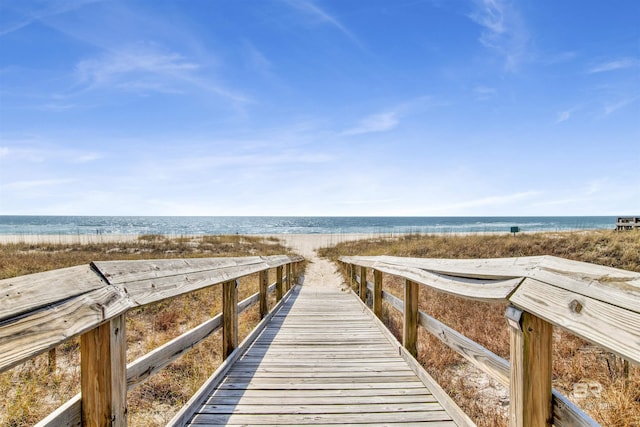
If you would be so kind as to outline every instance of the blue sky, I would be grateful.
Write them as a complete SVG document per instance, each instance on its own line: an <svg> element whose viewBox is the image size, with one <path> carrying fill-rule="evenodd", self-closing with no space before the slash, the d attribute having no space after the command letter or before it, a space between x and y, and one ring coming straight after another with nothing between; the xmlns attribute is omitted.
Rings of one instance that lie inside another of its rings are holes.
<svg viewBox="0 0 640 427"><path fill-rule="evenodd" d="M362 0L185 0L179 1L0 0L0 214L161 215L596 215L640 214L640 1Z"/></svg>

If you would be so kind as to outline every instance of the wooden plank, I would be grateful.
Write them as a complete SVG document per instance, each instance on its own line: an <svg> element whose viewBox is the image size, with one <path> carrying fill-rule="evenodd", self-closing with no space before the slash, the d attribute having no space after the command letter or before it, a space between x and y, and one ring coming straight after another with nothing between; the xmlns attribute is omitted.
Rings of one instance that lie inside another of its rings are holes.
<svg viewBox="0 0 640 427"><path fill-rule="evenodd" d="M5 320L22 316L47 307L53 304L59 304L64 301L103 287L107 284L87 265L80 266L26 275L0 280L0 293L3 302L0 306L0 322Z"/></svg>
<svg viewBox="0 0 640 427"><path fill-rule="evenodd" d="M382 317L382 287L383 285L382 272L378 270L373 270L374 274L373 300L373 312L380 320Z"/></svg>
<svg viewBox="0 0 640 427"><path fill-rule="evenodd" d="M199 407L209 396L220 383L235 361L239 359L264 329L271 319L282 307L295 291L295 287L291 292L286 295L285 298L278 302L273 309L256 327L216 370L173 418L167 424L167 426L184 426Z"/></svg>
<svg viewBox="0 0 640 427"><path fill-rule="evenodd" d="M232 281L223 282L223 350L222 355L224 360L228 357L238 345L238 326L237 303L237 288L240 281L234 280Z"/></svg>
<svg viewBox="0 0 640 427"><path fill-rule="evenodd" d="M227 425L231 424L252 425L276 424L277 425L311 425L319 423L331 423L335 424L350 423L357 423L367 419L371 420L371 416L367 417L366 414L353 414L345 413L343 414L290 414L252 415L236 414L232 415L218 414L198 414L192 421L193 425L206 424L204 425L219 424ZM402 413L394 412L373 414L377 423L402 422L419 422L426 423L432 421L450 421L449 415L443 410L439 411L431 411L409 412Z"/></svg>
<svg viewBox="0 0 640 427"><path fill-rule="evenodd" d="M0 372L4 371L50 349L71 338L94 328L106 320L124 312L131 307L131 301L123 296L117 289L109 286L92 291L67 300L62 303L37 310L27 315L4 321L0 326Z"/></svg>
<svg viewBox="0 0 640 427"><path fill-rule="evenodd" d="M278 266L276 269L276 301L280 301L282 299L283 295L283 271L282 266Z"/></svg>
<svg viewBox="0 0 640 427"><path fill-rule="evenodd" d="M404 285L404 295L403 338L403 346L411 354L415 357L417 354L417 341L418 307L419 289L418 284L406 279Z"/></svg>
<svg viewBox="0 0 640 427"><path fill-rule="evenodd" d="M517 317L509 319L510 341L510 354L511 368L510 385L509 426L514 427L535 427L550 426L552 418L552 342L553 328L551 324L527 312L522 312Z"/></svg>
<svg viewBox="0 0 640 427"><path fill-rule="evenodd" d="M287 263L289 264L286 264L286 285L285 290L288 291L290 290L292 285L291 278L291 263Z"/></svg>
<svg viewBox="0 0 640 427"><path fill-rule="evenodd" d="M238 404L237 402L229 404L214 404L208 403L199 410L199 414L244 414L242 415L261 414L303 415L308 414L357 414L362 413L367 414L390 413L416 412L425 411L442 411L442 407L438 402L400 403L391 404L387 403L335 404L316 404L312 405L286 404L282 403L275 405L256 405Z"/></svg>
<svg viewBox="0 0 640 427"><path fill-rule="evenodd" d="M564 396L554 389L552 393L552 397L553 423L554 427L600 427L600 425L591 418L584 412Z"/></svg>
<svg viewBox="0 0 640 427"><path fill-rule="evenodd" d="M81 412L81 394L79 393L72 398L34 426L35 427L79 427L82 425Z"/></svg>
<svg viewBox="0 0 640 427"><path fill-rule="evenodd" d="M127 386L129 391L140 384L192 348L204 339L222 327L222 313L215 317L204 322L198 326L166 343L134 361L127 366Z"/></svg>
<svg viewBox="0 0 640 427"><path fill-rule="evenodd" d="M548 285L533 279L526 279L516 292L509 298L512 303L525 311L532 313L586 340L594 343L614 353L635 363L640 364L640 313L635 312L618 307L556 287Z"/></svg>
<svg viewBox="0 0 640 427"><path fill-rule="evenodd" d="M81 362L81 372L82 418L84 426L127 426L126 409L126 335L125 330L126 320L123 314L82 335L80 342Z"/></svg>
<svg viewBox="0 0 640 427"><path fill-rule="evenodd" d="M430 394L419 394L389 395L381 396L377 395L369 396L357 396L345 395L337 396L334 394L323 396L304 394L302 393L294 395L284 396L275 392L270 394L263 393L258 396L246 396L242 395L234 396L213 396L207 401L206 405L251 405L255 407L259 410L261 406L276 405L303 405L307 406L328 405L338 405L391 404L398 403L402 404L413 403L433 403L438 401Z"/></svg>
<svg viewBox="0 0 640 427"><path fill-rule="evenodd" d="M366 285L367 285L366 281L367 271L366 267L362 266L361 268L360 266L359 289L359 295L361 300L365 302L366 302L367 289Z"/></svg>
<svg viewBox="0 0 640 427"><path fill-rule="evenodd" d="M268 314L268 270L262 270L259 274L259 291L260 297L259 301L260 305L260 317L263 318Z"/></svg>
<svg viewBox="0 0 640 427"><path fill-rule="evenodd" d="M462 356L468 361L478 368L487 373L506 387L508 387L510 375L509 362L493 353L477 343L421 311L419 313L419 324L423 327L435 337Z"/></svg>
<svg viewBox="0 0 640 427"><path fill-rule="evenodd" d="M389 331L384 323L372 314L371 318L375 324L393 346L397 348L400 355L414 372L421 382L434 396L452 418L457 426L462 427L466 426L471 427L475 427L475 423L461 409L442 388L433 377L426 372L420 363L404 348L400 344L394 335Z"/></svg>

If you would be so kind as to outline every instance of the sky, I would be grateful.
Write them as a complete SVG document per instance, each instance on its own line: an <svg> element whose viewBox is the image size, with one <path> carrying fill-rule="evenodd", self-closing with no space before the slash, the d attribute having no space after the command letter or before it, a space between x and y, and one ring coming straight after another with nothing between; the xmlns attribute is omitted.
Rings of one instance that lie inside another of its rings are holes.
<svg viewBox="0 0 640 427"><path fill-rule="evenodd" d="M0 0L0 215L246 215L359 216L640 215L640 1L634 0L424 0Z"/></svg>

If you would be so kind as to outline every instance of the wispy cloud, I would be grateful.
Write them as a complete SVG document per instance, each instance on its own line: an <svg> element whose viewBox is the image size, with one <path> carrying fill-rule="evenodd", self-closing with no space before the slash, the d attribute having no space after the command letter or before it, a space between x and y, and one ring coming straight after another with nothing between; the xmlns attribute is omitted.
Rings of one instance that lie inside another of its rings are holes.
<svg viewBox="0 0 640 427"><path fill-rule="evenodd" d="M34 22L46 19L48 17L72 11L80 8L88 4L99 2L105 0L51 0L44 2L2 2L0 5L0 16L4 17L0 21L0 36L2 36L19 30L29 25Z"/></svg>
<svg viewBox="0 0 640 427"><path fill-rule="evenodd" d="M81 82L93 86L105 85L139 73L157 75L174 75L178 73L197 69L198 65L188 61L179 54L172 52L163 52L151 46L139 45L118 51L110 52L98 58L88 59L79 62L76 66L77 75Z"/></svg>
<svg viewBox="0 0 640 427"><path fill-rule="evenodd" d="M479 85L481 86L478 86L474 87L473 92L474 95L476 100L484 101L485 100L489 99L494 96L497 92L495 88Z"/></svg>
<svg viewBox="0 0 640 427"><path fill-rule="evenodd" d="M476 10L468 16L483 28L479 41L484 46L497 52L505 58L505 68L509 71L514 71L526 56L529 37L520 15L512 3L502 0L475 0Z"/></svg>
<svg viewBox="0 0 640 427"><path fill-rule="evenodd" d="M285 0L285 2L294 8L310 16L323 23L329 24L338 30L360 48L364 50L364 46L360 41L349 29L336 18L312 2L305 0Z"/></svg>
<svg viewBox="0 0 640 427"><path fill-rule="evenodd" d="M98 89L102 88L147 93L165 93L180 94L185 92L186 87L194 87L199 90L216 94L237 104L246 104L251 100L232 90L217 84L210 79L201 76L204 72L201 65L176 52L164 49L154 44L143 43L116 49L112 49L97 57L83 60L76 64L76 75L79 83L86 90Z"/></svg>
<svg viewBox="0 0 640 427"><path fill-rule="evenodd" d="M391 130L399 124L398 114L395 112L386 112L368 116L360 120L356 126L343 132L342 135L356 135L368 133L383 132Z"/></svg>
<svg viewBox="0 0 640 427"><path fill-rule="evenodd" d="M573 107L568 109L560 111L556 114L556 119L555 123L558 124L566 121L570 119L574 113L574 112L578 110L579 107Z"/></svg>
<svg viewBox="0 0 640 427"><path fill-rule="evenodd" d="M631 97L622 99L617 101L605 103L604 108L604 114L605 116L609 115L630 105L640 98L636 96L637 97Z"/></svg>
<svg viewBox="0 0 640 427"><path fill-rule="evenodd" d="M640 66L640 60L636 58L626 57L618 59L604 62L595 65L588 70L589 73L599 73L612 71L635 67Z"/></svg>
<svg viewBox="0 0 640 427"><path fill-rule="evenodd" d="M10 151L8 147L0 147L0 158L3 158L8 156Z"/></svg>

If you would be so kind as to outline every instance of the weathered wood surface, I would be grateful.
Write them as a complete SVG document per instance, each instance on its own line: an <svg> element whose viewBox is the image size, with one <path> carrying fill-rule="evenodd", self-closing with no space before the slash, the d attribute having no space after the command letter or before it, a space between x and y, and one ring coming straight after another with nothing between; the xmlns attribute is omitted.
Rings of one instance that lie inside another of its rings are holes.
<svg viewBox="0 0 640 427"><path fill-rule="evenodd" d="M633 272L549 256L491 259L456 260L452 259L427 259L381 256L377 257L341 257L340 261L354 265L363 266L401 277L452 294L476 300L490 300L507 301L516 306L633 362L640 364L640 273Z"/></svg>
<svg viewBox="0 0 640 427"><path fill-rule="evenodd" d="M80 266L0 280L0 372L8 369L56 346L71 338L94 328L100 324L125 312L129 309L217 284L271 268L302 260L300 256L266 256L262 257L183 259L160 260L96 262L89 266Z"/></svg>
<svg viewBox="0 0 640 427"><path fill-rule="evenodd" d="M229 370L209 397L198 408L189 425L223 425L350 424L379 425L383 423L411 425L455 426L450 415L399 355L397 344L393 346L353 295L331 288L301 286L292 291L292 296L275 315L257 339Z"/></svg>

